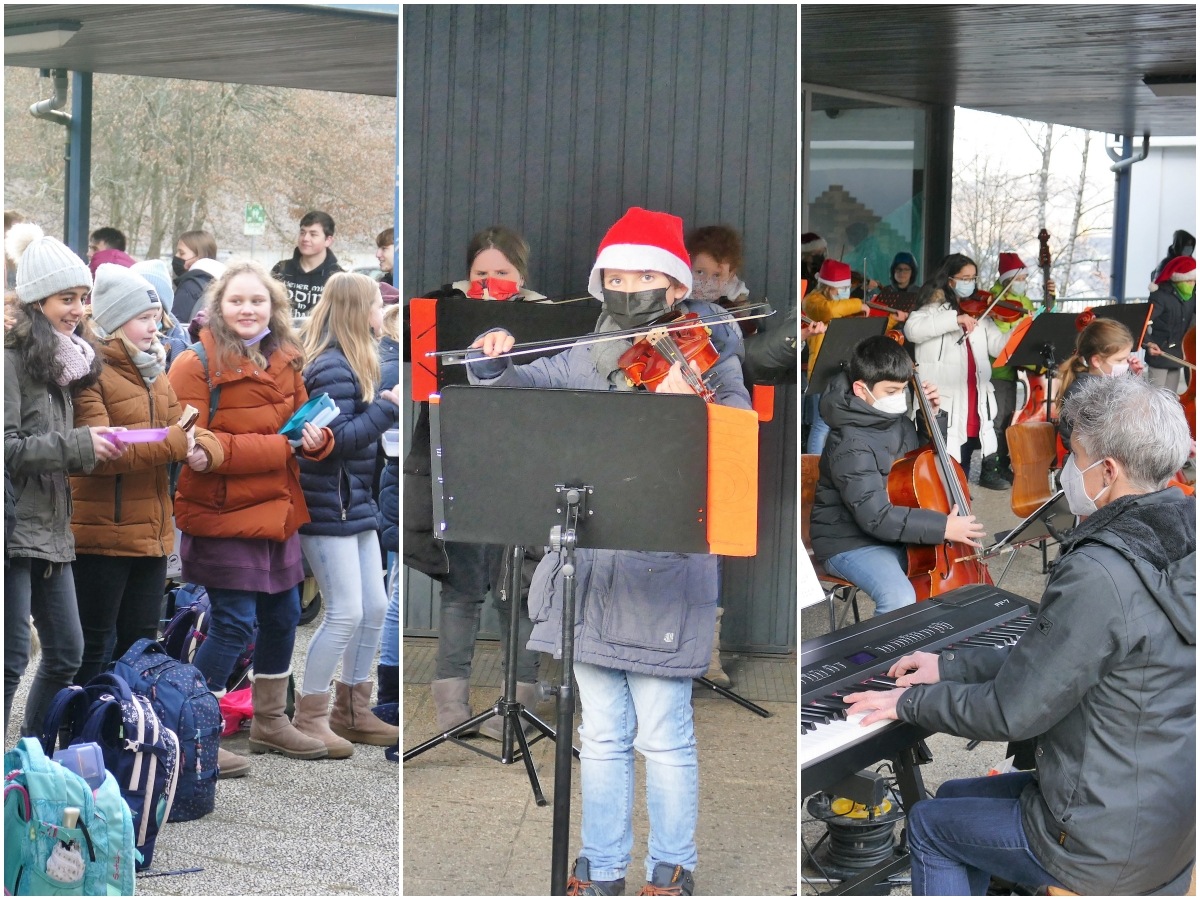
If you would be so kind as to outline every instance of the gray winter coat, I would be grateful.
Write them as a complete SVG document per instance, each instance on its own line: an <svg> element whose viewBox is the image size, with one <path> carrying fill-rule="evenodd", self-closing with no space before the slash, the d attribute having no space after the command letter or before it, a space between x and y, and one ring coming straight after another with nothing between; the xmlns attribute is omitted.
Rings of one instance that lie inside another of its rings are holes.
<svg viewBox="0 0 1200 900"><path fill-rule="evenodd" d="M949 651L940 656L940 683L909 688L899 699L899 719L963 737L995 741L1037 738L1037 776L1020 797L1023 826L1034 855L1051 874L1082 896L1125 896L1150 892L1192 867L1196 833L1195 730L1196 604L1196 501L1172 488L1112 502L1068 534L1043 596L1035 625L1007 652L981 648Z"/></svg>
<svg viewBox="0 0 1200 900"><path fill-rule="evenodd" d="M717 557L712 555L580 549L576 551L576 593L575 660L600 666L651 675L692 678L705 673L710 659L718 591ZM504 386L606 390L614 389L598 374L587 346L576 346L557 355L516 367L506 359L504 372L494 378L482 379L468 366L471 383ZM561 659L561 621L563 598L562 558L551 552L542 559L534 574L528 597L529 613L534 626L528 649L552 653ZM720 359L706 375L719 403L745 409L752 408L741 376L742 336L736 324L710 325ZM709 316L723 311L713 304L684 300L682 308Z"/></svg>
<svg viewBox="0 0 1200 900"><path fill-rule="evenodd" d="M75 545L71 527L72 501L68 473L90 473L97 462L90 432L87 427L74 428L74 410L69 391L56 385L33 381L24 371L18 350L6 348L4 386L4 463L17 495L15 529L6 546L7 556L43 559L53 563L66 563L75 560Z"/></svg>
<svg viewBox="0 0 1200 900"><path fill-rule="evenodd" d="M842 552L878 544L938 544L944 538L947 516L939 511L892 505L887 490L888 473L895 461L923 443L911 418L879 412L852 393L847 375L841 372L831 381L821 399L821 415L831 429L821 457L810 522L811 549L820 562Z"/></svg>

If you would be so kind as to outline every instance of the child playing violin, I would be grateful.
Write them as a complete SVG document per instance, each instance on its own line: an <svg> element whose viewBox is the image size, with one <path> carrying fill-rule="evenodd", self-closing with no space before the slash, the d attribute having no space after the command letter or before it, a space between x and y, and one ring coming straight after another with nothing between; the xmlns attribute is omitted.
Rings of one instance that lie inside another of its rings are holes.
<svg viewBox="0 0 1200 900"><path fill-rule="evenodd" d="M1065 401L1093 379L1107 377L1122 377L1129 373L1138 376L1146 370L1146 366L1139 356L1133 353L1133 336L1125 325L1115 320L1097 317L1078 334L1074 354L1059 367L1060 389L1055 401L1056 409L1060 411ZM1058 430L1065 448L1070 452L1073 422L1060 414L1058 418Z"/></svg>
<svg viewBox="0 0 1200 900"><path fill-rule="evenodd" d="M802 312L810 319L826 324L834 318L853 316L864 311L863 300L850 297L852 273L849 266L837 260L825 259L817 274L817 286L803 300ZM820 395L809 392L805 397L804 420L809 429L806 449L809 454L821 454L829 430L820 413ZM810 374L824 339L820 333L813 332L808 345Z"/></svg>
<svg viewBox="0 0 1200 900"><path fill-rule="evenodd" d="M888 495L888 474L894 462L923 443L913 420L909 418L906 389L914 371L904 348L883 335L862 340L854 349L845 372L837 374L821 398L822 413L831 430L823 451L811 518L812 551L827 573L851 582L872 597L879 614L916 602L915 590L907 577L907 544L940 544L945 540L978 546L985 531L973 516L959 516L954 506L950 513L893 505ZM940 401L937 386L926 380L922 388L936 410Z"/></svg>
<svg viewBox="0 0 1200 900"><path fill-rule="evenodd" d="M642 893L692 894L697 855L695 835L699 803L698 764L691 705L691 679L705 673L710 660L718 589L717 556L582 549L576 553L579 613L575 637L575 674L581 699L582 849L567 888L572 895L621 895L632 847L633 751L638 750L646 760L646 796L651 831ZM709 303L684 299L692 285L692 270L679 217L633 207L606 233L590 276L589 292L604 304L596 333L646 326L673 310L719 316L721 308ZM632 339L582 344L522 366L498 357L513 347L513 335L494 329L473 342L484 357L468 364L471 383L508 386L605 390L633 390L617 361ZM529 593L530 616L535 624L529 648L560 654L563 578L561 557L550 553L538 564ZM742 336L733 320L709 324L719 358L704 376L718 403L748 409L751 404L741 376ZM657 393L692 393L676 362L657 388Z"/></svg>

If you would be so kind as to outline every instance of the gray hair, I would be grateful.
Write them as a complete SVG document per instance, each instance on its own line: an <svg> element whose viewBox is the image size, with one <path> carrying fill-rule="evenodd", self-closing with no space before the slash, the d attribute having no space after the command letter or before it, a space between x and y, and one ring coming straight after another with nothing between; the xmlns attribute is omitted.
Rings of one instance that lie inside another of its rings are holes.
<svg viewBox="0 0 1200 900"><path fill-rule="evenodd" d="M1091 459L1111 458L1120 463L1133 486L1146 492L1160 490L1185 463L1190 453L1191 439L1189 427L1178 396L1139 377L1099 377L1087 379L1064 403L1062 414L1072 425L1071 443L1081 447Z"/></svg>

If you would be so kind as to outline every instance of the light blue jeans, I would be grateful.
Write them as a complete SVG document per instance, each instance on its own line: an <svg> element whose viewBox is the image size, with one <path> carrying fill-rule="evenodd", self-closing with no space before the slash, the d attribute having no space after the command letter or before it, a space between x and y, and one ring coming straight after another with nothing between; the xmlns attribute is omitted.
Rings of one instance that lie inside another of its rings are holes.
<svg viewBox="0 0 1200 900"><path fill-rule="evenodd" d="M916 602L915 592L906 574L907 562L907 550L900 544L880 544L867 546L837 554L824 561L823 568L830 574L851 582L869 595L876 604L876 614L888 612Z"/></svg>
<svg viewBox="0 0 1200 900"><path fill-rule="evenodd" d="M830 427L822 418L819 407L822 394L810 394L805 396L805 406L804 411L805 421L809 426L808 440L806 450L808 454L820 455L830 432Z"/></svg>
<svg viewBox="0 0 1200 900"><path fill-rule="evenodd" d="M378 533L371 530L348 536L301 535L301 547L322 593L325 609L322 622L310 643L301 690L303 694L323 693L330 690L339 657L342 661L341 681L352 686L370 680L387 608Z"/></svg>
<svg viewBox="0 0 1200 900"><path fill-rule="evenodd" d="M399 554L389 551L388 556L389 565L387 577L389 600L383 626L380 653L380 665L398 667L400 663L399 643L400 635L399 617L400 611L400 593Z"/></svg>
<svg viewBox="0 0 1200 900"><path fill-rule="evenodd" d="M646 760L646 799L650 828L645 876L648 882L658 862L695 869L697 861L695 835L699 804L698 763L691 702L692 679L645 675L576 662L574 668L582 706L582 723L579 730L582 792L581 855L589 860L592 880L613 881L624 877L632 859L632 818L634 803L634 748Z"/></svg>

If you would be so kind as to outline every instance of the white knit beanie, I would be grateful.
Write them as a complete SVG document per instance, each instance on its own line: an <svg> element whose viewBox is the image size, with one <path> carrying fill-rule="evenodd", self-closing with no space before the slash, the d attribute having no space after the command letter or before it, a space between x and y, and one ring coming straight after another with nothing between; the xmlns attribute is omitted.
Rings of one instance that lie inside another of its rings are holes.
<svg viewBox="0 0 1200 900"><path fill-rule="evenodd" d="M112 335L123 325L147 310L161 308L161 302L152 284L129 268L117 264L105 263L98 267L92 298L92 319L105 333Z"/></svg>
<svg viewBox="0 0 1200 900"><path fill-rule="evenodd" d="M16 223L6 235L6 250L10 258L17 260L16 293L22 303L38 302L57 293L79 287L92 288L92 276L87 264L69 248L55 238L45 235L39 227L32 223Z"/></svg>

